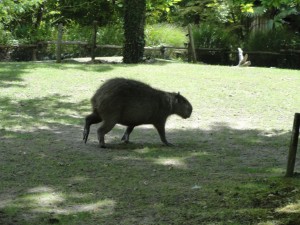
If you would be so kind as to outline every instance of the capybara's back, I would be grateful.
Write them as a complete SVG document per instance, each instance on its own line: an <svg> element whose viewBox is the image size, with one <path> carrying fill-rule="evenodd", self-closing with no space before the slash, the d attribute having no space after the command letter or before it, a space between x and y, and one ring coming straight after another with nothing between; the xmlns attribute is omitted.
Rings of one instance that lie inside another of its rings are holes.
<svg viewBox="0 0 300 225"><path fill-rule="evenodd" d="M102 119L110 118L121 124L129 126L130 125L151 124L161 119L161 117L170 114L171 107L170 106L171 103L167 93L159 90L154 89L148 85L137 81L121 78L115 78L108 81L101 86L92 98L92 102L93 108L95 108Z"/></svg>
<svg viewBox="0 0 300 225"><path fill-rule="evenodd" d="M167 92L152 88L148 85L138 81L122 78L115 78L107 81L99 88L91 99L93 109L93 113L85 119L93 122L86 122L89 128L90 124L103 121L102 124L103 132L101 131L101 127L99 128L98 135L101 143L101 133L106 133L111 130L114 125L118 123L129 127L130 133L134 127L143 124L153 124L159 131L160 127L164 128L167 117L172 114L176 114L184 118L187 118L191 115L192 107L188 100L179 94ZM87 141L87 136L83 138ZM162 141L166 144L166 139Z"/></svg>

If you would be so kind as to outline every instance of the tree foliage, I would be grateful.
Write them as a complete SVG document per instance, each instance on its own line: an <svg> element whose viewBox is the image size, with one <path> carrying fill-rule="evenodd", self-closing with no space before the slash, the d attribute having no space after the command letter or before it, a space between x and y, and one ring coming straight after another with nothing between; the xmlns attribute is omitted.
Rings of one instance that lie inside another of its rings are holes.
<svg viewBox="0 0 300 225"><path fill-rule="evenodd" d="M109 1L105 0L90 1L74 0L60 0L59 3L62 19L65 21L71 20L83 25L91 25L94 21L98 21L99 25L104 25L118 20L119 17L121 17L121 5L114 2Z"/></svg>
<svg viewBox="0 0 300 225"><path fill-rule="evenodd" d="M25 1L17 0L6 0L0 2L0 19L2 23L6 23L6 24L12 21L18 20L21 15L27 12L32 12L37 6L43 2L43 0L29 0Z"/></svg>

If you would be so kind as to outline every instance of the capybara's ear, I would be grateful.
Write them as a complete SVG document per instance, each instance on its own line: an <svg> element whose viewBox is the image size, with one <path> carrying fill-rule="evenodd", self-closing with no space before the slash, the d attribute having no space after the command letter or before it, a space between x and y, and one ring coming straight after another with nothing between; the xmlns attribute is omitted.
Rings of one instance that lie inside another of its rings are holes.
<svg viewBox="0 0 300 225"><path fill-rule="evenodd" d="M178 103L179 102L180 92L178 92L175 96L175 103Z"/></svg>

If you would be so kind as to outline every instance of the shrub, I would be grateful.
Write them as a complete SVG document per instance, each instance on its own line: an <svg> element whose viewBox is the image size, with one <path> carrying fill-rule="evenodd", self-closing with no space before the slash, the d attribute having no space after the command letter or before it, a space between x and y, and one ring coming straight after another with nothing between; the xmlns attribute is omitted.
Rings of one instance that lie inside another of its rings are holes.
<svg viewBox="0 0 300 225"><path fill-rule="evenodd" d="M145 30L146 40L146 45L149 46L156 46L165 45L170 46L181 47L188 41L186 36L187 32L182 28L174 25L168 24L156 24L152 25L147 25Z"/></svg>
<svg viewBox="0 0 300 225"><path fill-rule="evenodd" d="M57 38L57 34L56 36L53 36L54 31L55 33L56 28L50 24L49 23L41 22L41 23L37 31L36 32L34 37L31 37L32 42L34 43L40 41L51 40L55 40Z"/></svg>
<svg viewBox="0 0 300 225"><path fill-rule="evenodd" d="M5 45L9 44L13 39L11 32L10 32L7 30L5 30L3 24L0 23L0 44Z"/></svg>
<svg viewBox="0 0 300 225"><path fill-rule="evenodd" d="M57 36L53 36L53 32L55 32L56 28L51 26L50 24L46 24L45 22L41 22L41 23L38 29L36 30L33 29L32 25L25 25L27 24L17 26L10 32L9 30L5 30L1 24L0 25L0 43L5 45L21 45L32 44L40 41L49 40L55 40Z"/></svg>
<svg viewBox="0 0 300 225"><path fill-rule="evenodd" d="M97 43L99 44L122 45L123 45L124 41L124 34L123 25L121 24L111 24L113 25L108 25L104 27L100 27L98 30L97 35Z"/></svg>
<svg viewBox="0 0 300 225"><path fill-rule="evenodd" d="M31 43L30 39L30 35L29 34L31 33L30 26L29 26L25 24L22 26L17 26L12 32L12 40L10 40L9 44L14 45L29 44Z"/></svg>
<svg viewBox="0 0 300 225"><path fill-rule="evenodd" d="M257 31L251 34L249 37L245 46L246 47L248 51L278 51L282 49L299 49L300 47L300 38L297 36L298 35L283 29L278 29L280 30L261 31Z"/></svg>
<svg viewBox="0 0 300 225"><path fill-rule="evenodd" d="M73 41L83 41L90 42L92 37L93 28L91 27L86 26L82 26L76 23L73 22L64 27L63 34L63 38L64 40ZM57 37L57 28L56 30L56 36L52 38L54 38L54 41Z"/></svg>
<svg viewBox="0 0 300 225"><path fill-rule="evenodd" d="M193 29L193 33L195 45L196 48L216 48L231 49L235 49L238 47L239 43L237 36L228 28L218 25L219 26L212 24L204 23L199 26L194 26Z"/></svg>

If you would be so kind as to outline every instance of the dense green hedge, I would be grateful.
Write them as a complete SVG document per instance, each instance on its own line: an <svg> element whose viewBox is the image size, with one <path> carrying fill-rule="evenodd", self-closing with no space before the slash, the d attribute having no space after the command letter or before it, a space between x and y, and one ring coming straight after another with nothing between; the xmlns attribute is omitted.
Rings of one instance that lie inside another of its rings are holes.
<svg viewBox="0 0 300 225"><path fill-rule="evenodd" d="M279 30L273 30L262 32L263 31L252 33L254 34L249 35L249 36L245 44L245 48L251 51L279 51L283 49L300 49L300 38L299 34L291 32L287 30L281 29L277 29Z"/></svg>
<svg viewBox="0 0 300 225"><path fill-rule="evenodd" d="M282 49L300 49L300 37L298 33L292 32L288 30L281 29L265 31L257 31L252 33L246 37L243 41L239 38L234 30L231 30L221 25L217 25L205 23L203 23L199 26L194 26L193 31L194 39L196 48L219 48L229 50L235 50L240 47L248 51L271 51L278 52Z"/></svg>
<svg viewBox="0 0 300 225"><path fill-rule="evenodd" d="M216 25L207 23L203 23L199 26L194 26L193 29L193 33L195 45L196 48L214 48L231 49L235 49L240 46L240 42L236 34L225 27L221 25Z"/></svg>

